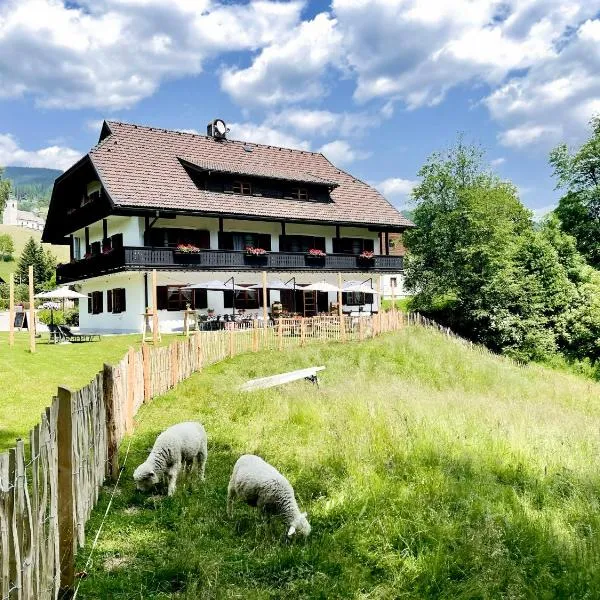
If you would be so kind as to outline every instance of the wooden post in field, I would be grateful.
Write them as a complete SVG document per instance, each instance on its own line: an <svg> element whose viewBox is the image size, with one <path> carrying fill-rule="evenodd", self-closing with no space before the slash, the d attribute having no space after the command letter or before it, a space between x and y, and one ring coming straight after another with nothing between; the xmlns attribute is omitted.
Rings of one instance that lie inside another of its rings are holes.
<svg viewBox="0 0 600 600"><path fill-rule="evenodd" d="M66 388L58 387L58 396L57 439L58 468L58 522L60 569L60 589L59 598L68 598L72 592L74 583L74 564L75 548L74 515L72 438L73 434L72 425L72 393Z"/></svg>
<svg viewBox="0 0 600 600"><path fill-rule="evenodd" d="M263 305L263 327L266 328L267 326L267 320L268 316L267 309L267 272L262 270L262 283Z"/></svg>
<svg viewBox="0 0 600 600"><path fill-rule="evenodd" d="M258 334L259 336L258 327L258 323L257 318L253 320L252 342L252 346L253 352L258 352L259 346L259 341Z"/></svg>
<svg viewBox="0 0 600 600"><path fill-rule="evenodd" d="M151 364L150 350L147 344L142 344L142 351L143 377L144 387L144 403L149 402L152 397Z"/></svg>
<svg viewBox="0 0 600 600"><path fill-rule="evenodd" d="M203 353L202 336L200 332L196 335L197 347L197 369L199 372L202 368L203 364Z"/></svg>
<svg viewBox="0 0 600 600"><path fill-rule="evenodd" d="M107 441L107 476L115 482L119 473L118 448L117 420L113 394L114 384L113 366L104 363L103 372L103 390L106 415Z"/></svg>
<svg viewBox="0 0 600 600"><path fill-rule="evenodd" d="M229 344L229 358L233 358L235 351L234 327L235 323L231 323L231 326L229 330L228 340Z"/></svg>
<svg viewBox="0 0 600 600"><path fill-rule="evenodd" d="M338 311L340 331L340 337L341 341L345 341L346 335L344 319L342 301L343 297L342 292L342 274L338 272Z"/></svg>
<svg viewBox="0 0 600 600"><path fill-rule="evenodd" d="M158 333L159 325L158 315L157 298L157 272L155 268L152 272L152 298L153 320L152 333L153 331L153 344L157 346L159 339L159 331Z"/></svg>
<svg viewBox="0 0 600 600"><path fill-rule="evenodd" d="M29 277L29 301L30 305L29 316L29 320L28 327L29 325L30 348L30 353L35 353L36 349L36 341L35 314L34 291L34 281L33 266L30 264L28 273Z"/></svg>
<svg viewBox="0 0 600 600"><path fill-rule="evenodd" d="M136 383L135 354L133 347L130 347L128 351L127 372L127 392L125 417L126 433L131 434L133 431L134 396Z"/></svg>
<svg viewBox="0 0 600 600"><path fill-rule="evenodd" d="M364 339L364 319L363 317L359 317L359 337L360 341L363 341Z"/></svg>
<svg viewBox="0 0 600 600"><path fill-rule="evenodd" d="M305 317L301 317L300 328L300 343L301 347L304 347L306 342L305 338L306 336L306 328Z"/></svg>
<svg viewBox="0 0 600 600"><path fill-rule="evenodd" d="M171 355L171 386L174 387L178 384L178 373L179 372L178 365L178 346L177 342L173 342L170 347Z"/></svg>
<svg viewBox="0 0 600 600"><path fill-rule="evenodd" d="M279 316L278 323L278 339L279 351L283 350L283 319Z"/></svg>
<svg viewBox="0 0 600 600"><path fill-rule="evenodd" d="M8 592L14 585L20 593L21 581L21 562L19 553L18 532L17 533L14 513L15 509L15 492L5 494L4 512L3 516L7 525L6 529L3 533L3 545L7 550L8 560L3 559L2 563L3 571L2 575L5 597L10 598ZM8 456L4 455L6 462L8 480L4 483L5 489L14 484L16 477L16 449L12 448L7 452Z"/></svg>
<svg viewBox="0 0 600 600"><path fill-rule="evenodd" d="M390 280L391 285L392 305L392 325L391 329L395 329L396 311L396 292L395 294L396 283L394 278L391 278L391 282Z"/></svg>
<svg viewBox="0 0 600 600"><path fill-rule="evenodd" d="M14 322L15 318L14 295L14 273L10 273L9 280L9 343L10 347L14 347Z"/></svg>

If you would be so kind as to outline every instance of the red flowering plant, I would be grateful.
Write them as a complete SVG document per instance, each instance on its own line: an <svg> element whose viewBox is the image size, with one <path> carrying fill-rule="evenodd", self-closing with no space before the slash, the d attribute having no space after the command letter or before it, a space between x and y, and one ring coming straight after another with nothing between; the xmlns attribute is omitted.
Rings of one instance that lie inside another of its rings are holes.
<svg viewBox="0 0 600 600"><path fill-rule="evenodd" d="M176 247L176 251L182 253L190 254L193 253L198 253L200 252L200 248L192 244L178 244Z"/></svg>
<svg viewBox="0 0 600 600"><path fill-rule="evenodd" d="M109 244L105 244L102 248L102 253L103 255L110 254L113 250L112 246Z"/></svg>
<svg viewBox="0 0 600 600"><path fill-rule="evenodd" d="M373 251L363 251L359 256L360 259L367 260L372 260L374 257L375 256Z"/></svg>
<svg viewBox="0 0 600 600"><path fill-rule="evenodd" d="M315 248L308 249L307 256L311 257L322 258L323 258L327 255L326 254L325 252L319 249Z"/></svg>
<svg viewBox="0 0 600 600"><path fill-rule="evenodd" d="M267 252L265 249L258 247L250 246L246 246L245 251L247 256L263 256L267 254Z"/></svg>

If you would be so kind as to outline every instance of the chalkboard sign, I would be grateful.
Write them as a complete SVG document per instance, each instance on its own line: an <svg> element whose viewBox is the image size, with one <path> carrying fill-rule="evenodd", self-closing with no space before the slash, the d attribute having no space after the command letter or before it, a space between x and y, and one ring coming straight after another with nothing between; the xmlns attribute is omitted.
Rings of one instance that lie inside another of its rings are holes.
<svg viewBox="0 0 600 600"><path fill-rule="evenodd" d="M21 329L23 328L28 329L27 313L23 312L17 312L16 314L15 312L14 327L17 329Z"/></svg>

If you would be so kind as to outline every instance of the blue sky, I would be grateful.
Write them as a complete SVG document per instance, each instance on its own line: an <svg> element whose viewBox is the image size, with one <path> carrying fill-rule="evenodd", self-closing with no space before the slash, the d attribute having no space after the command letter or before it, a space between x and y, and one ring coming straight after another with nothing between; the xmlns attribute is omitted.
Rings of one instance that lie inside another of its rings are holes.
<svg viewBox="0 0 600 600"><path fill-rule="evenodd" d="M336 164L378 187L396 206L405 206L419 168L429 154L452 143L459 132L485 148L493 168L518 186L524 203L541 213L558 199L547 163L548 151L561 140L575 146L587 136L587 120L600 109L600 0L335 0L331 2L302 2L179 0L83 0L76 3L57 0L0 0L0 164L66 168L96 142L103 117L204 133L207 121L220 116L229 124L233 138L322 151Z"/></svg>

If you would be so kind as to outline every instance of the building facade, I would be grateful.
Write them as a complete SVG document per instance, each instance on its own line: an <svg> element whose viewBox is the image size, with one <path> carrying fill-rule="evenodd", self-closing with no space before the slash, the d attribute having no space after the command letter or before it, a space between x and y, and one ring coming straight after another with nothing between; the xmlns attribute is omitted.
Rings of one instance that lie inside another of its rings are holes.
<svg viewBox="0 0 600 600"><path fill-rule="evenodd" d="M3 224L21 227L37 231L44 231L45 221L33 213L28 211L23 211L18 209L18 202L15 197L11 195L7 201L3 214Z"/></svg>
<svg viewBox="0 0 600 600"><path fill-rule="evenodd" d="M371 281L376 289L379 275L402 275L403 256L393 252L391 237L412 225L374 189L331 164L322 154L229 140L213 121L206 136L114 122L104 122L98 145L56 181L42 241L70 245L71 261L56 270L59 283L77 283L90 300L79 305L81 330L110 332L141 332L144 310L152 304L151 271L157 270L157 301L161 331L178 331L183 325L183 311L188 306L202 314L228 314L232 312L260 318L264 301L269 308L277 301L284 311L307 316L330 311L337 299L335 294L272 289L263 300L262 290L224 291L186 288L189 284L231 280L244 287L261 283L261 273L298 286L324 280L336 285L341 274L343 281ZM349 292L343 295L345 311L377 310L377 297Z"/></svg>

